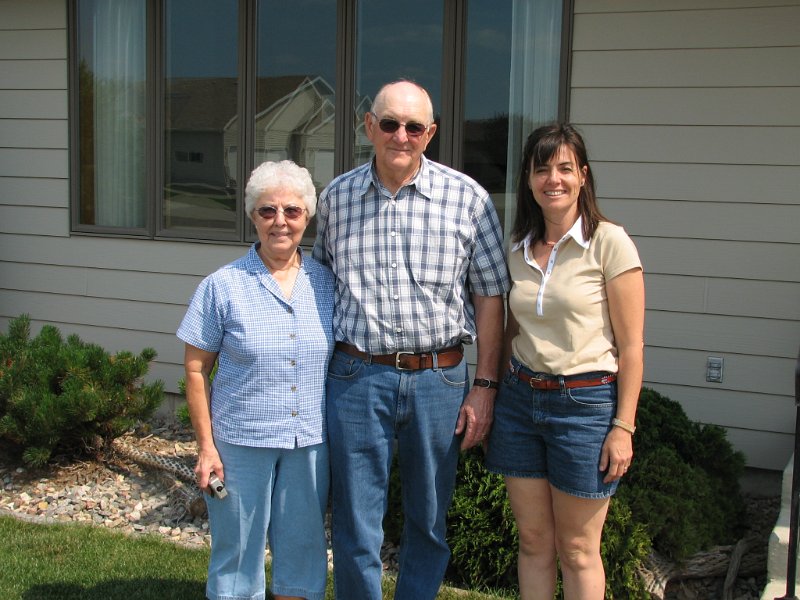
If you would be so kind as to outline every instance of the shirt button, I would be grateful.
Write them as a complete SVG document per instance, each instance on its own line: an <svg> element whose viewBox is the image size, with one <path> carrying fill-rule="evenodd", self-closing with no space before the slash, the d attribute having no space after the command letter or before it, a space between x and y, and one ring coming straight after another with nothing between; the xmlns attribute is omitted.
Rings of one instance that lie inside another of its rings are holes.
<svg viewBox="0 0 800 600"><path fill-rule="evenodd" d="M392 297L396 300L400 299L399 298L399 295L396 294Z"/></svg>
<svg viewBox="0 0 800 600"><path fill-rule="evenodd" d="M395 262L391 263L391 267L394 268L398 267L397 266L397 263L393 263Z"/></svg>
<svg viewBox="0 0 800 600"><path fill-rule="evenodd" d="M287 312L291 314L292 312L293 314L293 310L292 307L287 307Z"/></svg>
<svg viewBox="0 0 800 600"><path fill-rule="evenodd" d="M294 392L298 391L297 390L297 387L294 385L291 386L291 391Z"/></svg>
<svg viewBox="0 0 800 600"><path fill-rule="evenodd" d="M396 235L396 232L394 231L393 231L389 234L393 237L397 236Z"/></svg>
<svg viewBox="0 0 800 600"><path fill-rule="evenodd" d="M292 333L293 334L289 334L289 338L291 339L295 339L296 338L296 334Z"/></svg>
<svg viewBox="0 0 800 600"><path fill-rule="evenodd" d="M292 410L291 415L292 417L296 417L298 415L297 411Z"/></svg>
<svg viewBox="0 0 800 600"><path fill-rule="evenodd" d="M400 327L399 327L394 330L398 333L402 332L402 328Z"/></svg>
<svg viewBox="0 0 800 600"><path fill-rule="evenodd" d="M296 361L294 360L290 360L290 365L292 366L296 366Z"/></svg>

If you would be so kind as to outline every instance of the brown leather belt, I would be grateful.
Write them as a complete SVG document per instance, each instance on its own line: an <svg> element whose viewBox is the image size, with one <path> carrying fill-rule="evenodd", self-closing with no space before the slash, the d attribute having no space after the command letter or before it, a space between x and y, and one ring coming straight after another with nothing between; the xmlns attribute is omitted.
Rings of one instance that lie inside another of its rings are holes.
<svg viewBox="0 0 800 600"><path fill-rule="evenodd" d="M424 353L401 352L380 355L365 353L353 345L342 342L336 342L336 349L370 362L394 367L399 370L415 370L430 369L434 367L434 355L436 355L438 367L446 368L458 365L463 359L463 345L459 345L437 351Z"/></svg>
<svg viewBox="0 0 800 600"><path fill-rule="evenodd" d="M612 373L598 378L584 379L564 379L563 383L566 388L591 387L603 385L616 381L617 375ZM551 390L560 389L561 383L558 378L554 379L543 379L528 375L517 370L516 376L530 385L532 389Z"/></svg>

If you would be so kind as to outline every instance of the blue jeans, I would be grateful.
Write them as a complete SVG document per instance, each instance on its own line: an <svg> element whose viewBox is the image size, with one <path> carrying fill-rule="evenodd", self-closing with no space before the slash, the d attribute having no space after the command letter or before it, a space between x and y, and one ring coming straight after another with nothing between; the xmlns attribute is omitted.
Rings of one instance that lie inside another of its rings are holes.
<svg viewBox="0 0 800 600"><path fill-rule="evenodd" d="M373 364L337 350L330 363L327 384L327 415L332 477L332 534L336 598L340 600L381 600L382 565L380 551L383 539L382 521L387 505L389 474L396 439L401 482L404 519L395 598L399 600L433 600L438 592L450 555L446 539L446 514L452 498L460 443L454 432L459 410L467 390L467 366L465 360L455 367L402 372L392 367Z"/></svg>
<svg viewBox="0 0 800 600"><path fill-rule="evenodd" d="M272 555L272 593L318 600L324 599L327 573L327 546L324 527L324 519L327 506L329 481L328 449L326 443L292 449L263 448L229 444L216 439L216 445L223 463L227 497L219 499L206 495L212 541L206 595L210 600L263 600L265 596L265 550L268 537Z"/></svg>

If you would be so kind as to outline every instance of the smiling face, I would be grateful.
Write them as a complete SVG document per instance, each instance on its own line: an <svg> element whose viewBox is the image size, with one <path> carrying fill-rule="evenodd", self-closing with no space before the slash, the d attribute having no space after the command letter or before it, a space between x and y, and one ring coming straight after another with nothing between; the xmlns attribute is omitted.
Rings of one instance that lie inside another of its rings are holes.
<svg viewBox="0 0 800 600"><path fill-rule="evenodd" d="M420 165L420 158L436 132L436 126L433 122L430 100L423 90L416 85L409 82L399 82L385 86L379 93L372 112L365 114L365 125L366 133L374 147L377 173L382 182L393 191L412 178ZM379 123L381 119L391 119L403 124L418 123L428 126L425 132L418 136L409 136L404 125L392 133L387 133L381 130Z"/></svg>
<svg viewBox="0 0 800 600"><path fill-rule="evenodd" d="M574 222L579 215L578 200L581 189L585 181L587 170L586 166L580 167L574 152L567 145L562 145L546 164L532 164L530 171L528 183L536 202L541 208L546 218L557 216L561 221L565 218Z"/></svg>
<svg viewBox="0 0 800 600"><path fill-rule="evenodd" d="M310 218L305 203L300 195L288 190L278 189L265 191L257 200L251 218L255 226L261 245L261 251L267 258L275 260L287 260L293 257L299 245ZM298 207L304 210L296 219L289 219L284 211L290 207ZM258 211L263 207L273 207L278 209L274 216L261 217Z"/></svg>

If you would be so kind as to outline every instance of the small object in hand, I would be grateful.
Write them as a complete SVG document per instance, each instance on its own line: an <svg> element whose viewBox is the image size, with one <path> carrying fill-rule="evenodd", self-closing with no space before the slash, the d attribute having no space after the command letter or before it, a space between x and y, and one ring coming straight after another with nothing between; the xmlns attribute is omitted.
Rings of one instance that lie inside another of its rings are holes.
<svg viewBox="0 0 800 600"><path fill-rule="evenodd" d="M212 473L209 478L209 484L207 488L210 494L218 499L224 499L227 495L227 491L224 484L216 475L217 474Z"/></svg>

